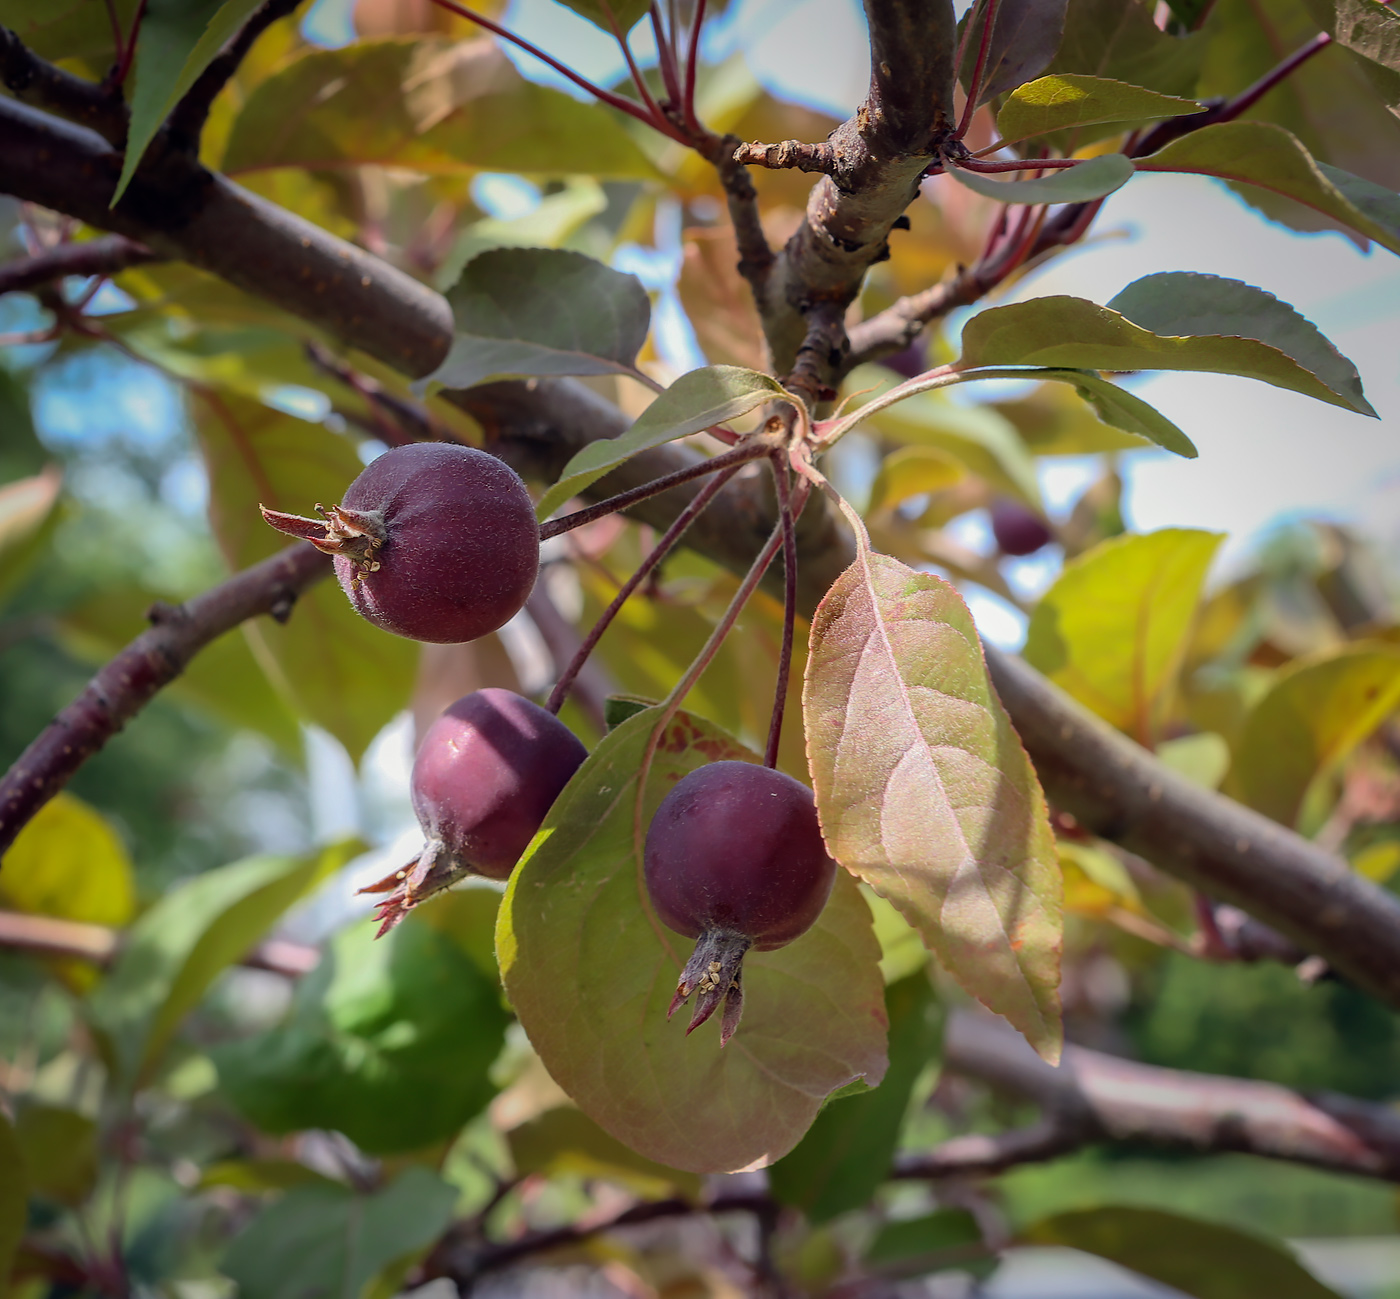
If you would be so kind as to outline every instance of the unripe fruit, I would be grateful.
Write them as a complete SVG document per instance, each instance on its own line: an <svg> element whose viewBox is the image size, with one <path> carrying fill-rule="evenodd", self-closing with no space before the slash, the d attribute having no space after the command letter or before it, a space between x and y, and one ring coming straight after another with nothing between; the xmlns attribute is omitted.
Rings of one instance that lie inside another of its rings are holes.
<svg viewBox="0 0 1400 1299"><path fill-rule="evenodd" d="M522 607L534 584L539 564L539 531L530 497L519 477L499 459L484 452L452 443L420 443L391 449L370 464L348 487L341 503L327 510L318 505L320 521L263 509L265 521L282 532L304 538L334 557L337 579L358 612L384 630L419 641L455 643L473 640L501 627Z"/></svg>
<svg viewBox="0 0 1400 1299"><path fill-rule="evenodd" d="M991 520L993 533L1002 553L1013 556L1024 556L1036 552L1053 540L1053 536L1043 519L1018 502L1006 497L996 501L991 508Z"/></svg>
<svg viewBox="0 0 1400 1299"><path fill-rule="evenodd" d="M555 715L509 690L488 687L457 700L429 727L420 746L410 779L412 802L427 842L418 862L361 891L391 893L377 908L383 934L422 901L471 873L502 881L508 877L561 791L588 755L583 745Z"/></svg>
<svg viewBox="0 0 1400 1299"><path fill-rule="evenodd" d="M829 897L837 869L825 849L811 790L782 772L748 763L727 761L704 766L684 777L661 803L649 827L644 853L644 873L650 899L661 920L674 931L699 940L679 980L670 1015L696 991L701 993L688 1032L701 1025L723 1001L721 1046L734 1034L742 1011L741 964L748 949L771 950L787 945L813 925Z"/></svg>

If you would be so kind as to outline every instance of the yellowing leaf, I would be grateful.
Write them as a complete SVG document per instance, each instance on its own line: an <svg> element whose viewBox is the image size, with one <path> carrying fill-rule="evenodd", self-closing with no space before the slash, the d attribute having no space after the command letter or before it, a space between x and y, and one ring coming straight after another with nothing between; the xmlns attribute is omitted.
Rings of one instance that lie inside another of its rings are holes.
<svg viewBox="0 0 1400 1299"><path fill-rule="evenodd" d="M1170 708L1207 568L1222 535L1190 529L1164 529L1152 533L1111 538L1069 563L1032 613L1024 654L1027 661L1098 715L1150 747Z"/></svg>
<svg viewBox="0 0 1400 1299"><path fill-rule="evenodd" d="M1163 94L1113 79L1071 74L1045 76L1016 88L997 114L997 129L1008 143L1059 130L1095 125L1135 122L1200 112L1205 107L1193 100Z"/></svg>
<svg viewBox="0 0 1400 1299"><path fill-rule="evenodd" d="M804 699L809 755L824 835L834 858L898 907L961 986L1017 1027L1046 1059L1057 1060L1061 1041L1059 997L1060 881L1054 842L1034 772L991 686L972 619L955 589L938 577L916 572L890 557L866 551L836 582L820 604L812 626Z"/></svg>
<svg viewBox="0 0 1400 1299"><path fill-rule="evenodd" d="M641 838L658 803L680 777L709 761L753 758L710 724L681 712L662 734L644 792L638 790L638 768L661 711L651 708L626 720L603 739L560 797L510 883L498 920L497 951L508 996L549 1073L589 1117L640 1155L670 1167L695 1172L727 1171L779 1157L795 1145L830 1093L860 1077L875 1085L886 1070L883 988L869 910L854 884L840 872L826 908L812 929L784 948L744 958L744 1017L733 1039L721 1049L716 1031L686 1034L683 1022L667 1022L666 1009L692 944L663 926L652 911L641 880Z"/></svg>
<svg viewBox="0 0 1400 1299"><path fill-rule="evenodd" d="M965 470L957 460L932 447L904 447L895 451L882 462L871 489L870 509L892 508L914 496L943 490L954 485L965 477Z"/></svg>

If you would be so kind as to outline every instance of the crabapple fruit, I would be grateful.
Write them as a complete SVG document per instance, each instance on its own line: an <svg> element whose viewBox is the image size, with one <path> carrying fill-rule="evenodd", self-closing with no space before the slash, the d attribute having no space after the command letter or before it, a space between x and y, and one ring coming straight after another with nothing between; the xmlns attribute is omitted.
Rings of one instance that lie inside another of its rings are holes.
<svg viewBox="0 0 1400 1299"><path fill-rule="evenodd" d="M700 994L688 1032L701 1025L723 1001L721 1046L734 1034L742 1011L741 964L748 949L771 950L788 944L811 927L827 902L837 868L827 853L810 789L780 771L744 762L724 761L701 767L678 782L658 808L648 830L644 852L644 874L649 896L660 919L675 932L699 939L679 981L670 1015L697 990Z"/></svg>
<svg viewBox="0 0 1400 1299"><path fill-rule="evenodd" d="M991 521L993 534L1002 552L1012 556L1024 556L1036 552L1053 540L1053 536L1043 519L1019 502L1002 497L991 506Z"/></svg>

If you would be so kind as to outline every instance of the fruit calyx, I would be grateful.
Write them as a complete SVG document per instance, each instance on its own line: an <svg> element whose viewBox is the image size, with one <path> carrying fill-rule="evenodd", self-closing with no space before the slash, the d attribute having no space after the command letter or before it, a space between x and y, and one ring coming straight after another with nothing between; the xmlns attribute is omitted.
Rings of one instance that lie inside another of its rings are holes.
<svg viewBox="0 0 1400 1299"><path fill-rule="evenodd" d="M318 503L314 508L322 518L318 520L259 507L263 518L271 526L287 535L311 542L319 550L329 555L345 557L354 569L356 582L362 574L378 571L381 566L376 556L388 536L382 511L360 511L333 504L328 510Z"/></svg>
<svg viewBox="0 0 1400 1299"><path fill-rule="evenodd" d="M720 1046L726 1045L738 1027L742 1012L743 996L741 980L743 958L753 944L745 935L731 930L709 929L702 933L681 975L667 1014L668 1020L695 993L699 994L693 1015L686 1031L687 1035L709 1019L722 1002L724 1006L720 1034Z"/></svg>
<svg viewBox="0 0 1400 1299"><path fill-rule="evenodd" d="M379 922L376 938L381 937L395 927L417 906L474 872L470 864L464 863L441 840L433 839L427 842L418 858L380 880L357 890L357 894L390 894L375 904L375 920Z"/></svg>

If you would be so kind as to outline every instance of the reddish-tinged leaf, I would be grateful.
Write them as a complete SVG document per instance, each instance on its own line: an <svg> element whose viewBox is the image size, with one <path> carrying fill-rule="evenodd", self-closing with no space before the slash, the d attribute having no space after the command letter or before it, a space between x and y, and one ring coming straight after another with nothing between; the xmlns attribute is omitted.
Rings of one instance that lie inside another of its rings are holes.
<svg viewBox="0 0 1400 1299"><path fill-rule="evenodd" d="M1058 993L1061 929L1059 864L1038 780L990 684L972 617L951 584L866 550L829 590L813 621L804 698L809 755L824 834L835 859L896 905L958 981L984 1004L1012 1022L1047 1060L1058 1060L1062 1034Z"/></svg>

